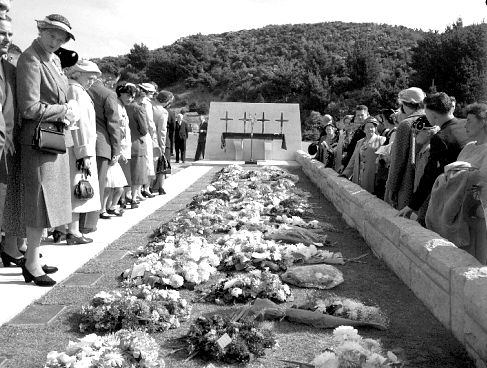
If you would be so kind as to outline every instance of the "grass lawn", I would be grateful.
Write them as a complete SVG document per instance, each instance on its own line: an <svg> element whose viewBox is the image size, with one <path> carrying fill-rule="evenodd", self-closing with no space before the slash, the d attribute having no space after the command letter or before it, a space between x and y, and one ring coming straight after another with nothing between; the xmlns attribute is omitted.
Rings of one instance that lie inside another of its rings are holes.
<svg viewBox="0 0 487 368"><path fill-rule="evenodd" d="M362 336L380 339L386 349L403 348L408 367L427 368L433 367L452 368L474 367L464 348L435 318L427 309L384 263L371 254L363 259L364 263L349 263L343 266L338 266L344 275L345 282L331 291L293 288L295 301L287 304L297 304L311 296L324 297L331 292L337 295L359 299L366 304L378 305L390 320L390 326L385 332L364 327L358 330ZM64 350L69 341L83 336L77 331L77 312L82 304L87 304L91 297L101 290L109 291L118 287L117 277L122 271L131 266L134 260L130 255L118 260L113 260L101 254L77 271L83 273L102 273L102 277L95 285L88 287L68 287L63 284L58 285L37 303L44 304L58 304L66 306L64 312L48 325L39 327L18 327L5 325L0 328L0 352L10 358L1 368L37 368L43 366L47 353L52 350ZM287 322L274 323L279 346L269 351L265 357L250 363L247 367L260 367L273 368L290 366L277 359L309 361L327 347L332 330L323 330ZM342 252L345 258L353 258L371 251L356 231L348 227L334 208L298 168L288 168L302 178L297 186L312 193L311 201L317 218L327 231L330 240L337 245L330 250ZM192 197L209 183L219 168L215 168L186 191L149 217L165 222L172 218L177 210L190 201ZM108 247L106 252L117 250L131 250L147 243L147 234L141 222ZM190 322L184 322L179 329L153 335L161 344L164 356L172 351L168 344L174 338L182 336L188 329ZM193 303L192 320L203 314L234 312L237 307L223 307L205 303ZM198 359L185 362L184 354L166 356L166 366L170 368L205 367L208 363ZM183 290L181 294L190 301L195 297L194 292ZM2 302L8 302L8 296L3 295ZM226 367L227 365L214 364L218 367Z"/></svg>

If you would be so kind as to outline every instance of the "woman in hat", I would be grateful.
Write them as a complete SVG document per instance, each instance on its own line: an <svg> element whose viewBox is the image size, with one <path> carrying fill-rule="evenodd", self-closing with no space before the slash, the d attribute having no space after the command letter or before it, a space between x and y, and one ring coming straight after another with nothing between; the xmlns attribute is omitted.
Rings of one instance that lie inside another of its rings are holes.
<svg viewBox="0 0 487 368"><path fill-rule="evenodd" d="M151 186L151 192L153 193L157 192L161 195L166 193L163 187L165 174L164 170L167 165L167 159L165 155L166 151L167 129L167 125L169 114L164 106L169 102L171 95L166 91L161 91L153 101L153 109L154 121L156 128L156 140L154 143L154 152L155 178Z"/></svg>
<svg viewBox="0 0 487 368"><path fill-rule="evenodd" d="M80 119L76 122L77 128L70 130L73 140L73 145L68 148L70 165L71 187L72 220L68 225L68 231L65 237L68 245L90 243L94 240L83 236L79 229L79 214L100 210L100 198L96 159L96 141L97 137L96 128L96 116L92 100L86 91L101 74L101 72L96 64L88 60L80 60L66 71L69 79L69 83L68 98L78 101L80 108ZM86 178L90 183L94 191L94 196L89 199L78 199L74 194L74 187L82 178ZM63 238L64 226L60 226L54 231L53 236L55 242L59 242ZM86 176L87 169L91 175Z"/></svg>
<svg viewBox="0 0 487 368"><path fill-rule="evenodd" d="M74 39L69 21L61 15L53 14L37 22L39 35L19 58L17 66L17 98L19 115L22 119L21 137L22 149L21 167L24 184L24 208L27 238L27 249L22 269L22 273L26 283L32 281L39 286L53 286L56 282L45 274L56 272L56 267L42 267L39 260L39 247L43 229L70 223L72 219L71 192L69 164L68 154L51 154L36 150L31 146L35 130L40 120L54 122L62 129L76 120L77 102L68 101L68 81L62 70L59 58L53 53L69 40ZM71 134L64 134L67 146L72 144Z"/></svg>
<svg viewBox="0 0 487 368"><path fill-rule="evenodd" d="M129 125L129 120L126 108L126 106L132 103L136 95L137 87L131 83L122 83L116 87L116 92L118 99L118 110L120 118L121 144L121 149L119 163L125 176L128 185L124 188L124 192L120 200L120 204L122 208L126 208L127 198L130 198L131 186L131 171L130 167L131 153L131 148L132 144L131 139L131 131ZM132 203L133 209L138 205Z"/></svg>
<svg viewBox="0 0 487 368"><path fill-rule="evenodd" d="M154 121L153 110L151 101L156 90L153 84L149 83L143 83L138 85L141 91L140 96L137 101L146 111L148 127L148 132L144 138L146 141L147 154L146 152L147 170L147 179L142 187L140 200L144 200L146 198L151 198L155 196L149 192L150 183L155 177L154 161L153 150L154 146L153 141L156 134L156 127Z"/></svg>
<svg viewBox="0 0 487 368"><path fill-rule="evenodd" d="M376 118L369 116L365 121L364 127L365 137L358 141L351 159L349 163L341 175L347 177L352 177L352 181L371 193L374 194L375 190L376 161L377 157L376 150L385 143L386 138L378 135L377 130L379 123Z"/></svg>
<svg viewBox="0 0 487 368"><path fill-rule="evenodd" d="M338 139L337 130L334 124L330 122L331 123L326 124L323 130L322 137L320 137L320 142L318 146L318 151L317 156L318 160L325 164L325 167L334 168L335 156Z"/></svg>

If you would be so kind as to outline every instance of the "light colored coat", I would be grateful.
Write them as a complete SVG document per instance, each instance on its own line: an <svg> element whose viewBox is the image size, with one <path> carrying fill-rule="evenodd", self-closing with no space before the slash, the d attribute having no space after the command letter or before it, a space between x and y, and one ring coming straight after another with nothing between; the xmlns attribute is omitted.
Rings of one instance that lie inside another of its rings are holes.
<svg viewBox="0 0 487 368"><path fill-rule="evenodd" d="M80 118L76 123L77 129L70 131L73 139L73 146L70 150L70 166L71 184L72 188L71 193L73 212L78 213L86 213L100 210L101 206L99 188L96 157L96 143L97 139L96 122L96 116L93 102L83 87L77 81L71 80L69 82L68 99L72 99L78 101L80 108ZM89 157L91 162L90 168L91 174L87 179L90 183L94 191L94 196L86 200L80 200L74 196L74 187L83 177L82 173L76 168L76 160Z"/></svg>
<svg viewBox="0 0 487 368"><path fill-rule="evenodd" d="M352 174L352 181L371 193L374 193L375 185L375 176L377 168L376 162L377 154L375 153L380 146L384 144L386 138L378 135L374 135L367 144L367 147L365 151L365 156L361 158L360 150L361 150L366 138L363 138L358 141L351 159L343 173L348 177Z"/></svg>
<svg viewBox="0 0 487 368"><path fill-rule="evenodd" d="M37 125L44 113L43 121L63 121L67 110L66 104L67 100L68 82L62 71L59 58L52 54L47 53L41 46L37 39L32 44L19 58L17 66L17 98L19 113L22 118L21 138L22 146L22 161L21 166L24 182L25 205L24 209L26 226L41 228L53 227L72 222L71 192L68 154L47 154L34 150L31 145L34 132ZM72 144L71 134L65 134L67 146Z"/></svg>

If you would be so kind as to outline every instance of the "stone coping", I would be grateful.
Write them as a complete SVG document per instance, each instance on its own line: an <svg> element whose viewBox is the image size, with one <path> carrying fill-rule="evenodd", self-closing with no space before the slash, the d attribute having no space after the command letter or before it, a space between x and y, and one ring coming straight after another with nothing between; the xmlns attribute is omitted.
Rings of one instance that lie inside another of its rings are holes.
<svg viewBox="0 0 487 368"><path fill-rule="evenodd" d="M472 256L437 234L420 226L416 221L397 217L397 211L386 203L345 178L338 177L337 173L314 159L303 151L296 151L296 159L303 171L340 213L349 226L353 227L360 233L377 257L383 260L429 309L435 316L465 347L476 363L477 367L487 368L487 268L481 264Z"/></svg>

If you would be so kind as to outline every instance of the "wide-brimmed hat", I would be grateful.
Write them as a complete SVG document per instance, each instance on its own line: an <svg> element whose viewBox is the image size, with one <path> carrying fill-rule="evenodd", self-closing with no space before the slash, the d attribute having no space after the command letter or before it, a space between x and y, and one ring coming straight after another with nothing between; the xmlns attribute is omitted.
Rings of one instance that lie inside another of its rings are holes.
<svg viewBox="0 0 487 368"><path fill-rule="evenodd" d="M423 102L423 101L426 96L423 90L419 88L415 87L410 87L412 88L405 89L399 92L398 97L399 102L414 103L418 104L419 103Z"/></svg>
<svg viewBox="0 0 487 368"><path fill-rule="evenodd" d="M71 67L71 72L76 72L91 73L95 74L100 75L102 74L96 63L86 59L80 59L76 64Z"/></svg>
<svg viewBox="0 0 487 368"><path fill-rule="evenodd" d="M72 32L72 28L67 18L59 14L52 14L41 20L36 20L39 29L59 29L64 31L68 34L71 39L75 40L74 34L73 36Z"/></svg>
<svg viewBox="0 0 487 368"><path fill-rule="evenodd" d="M142 83L137 85L146 92L150 92L154 93L157 91L152 83Z"/></svg>

